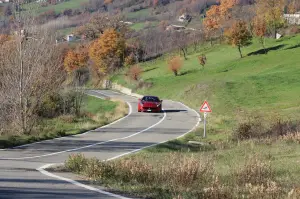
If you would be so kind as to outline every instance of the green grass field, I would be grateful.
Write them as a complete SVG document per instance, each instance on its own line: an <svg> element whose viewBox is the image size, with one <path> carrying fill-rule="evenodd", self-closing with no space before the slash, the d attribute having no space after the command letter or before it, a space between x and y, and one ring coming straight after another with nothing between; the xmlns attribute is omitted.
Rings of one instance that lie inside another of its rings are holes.
<svg viewBox="0 0 300 199"><path fill-rule="evenodd" d="M57 13L60 13L66 9L76 9L80 8L82 3L85 3L89 1L87 0L70 0L68 1L54 5L49 4L49 5L45 7L41 7L39 3L33 3L25 4L24 7L26 10L36 14L40 14L49 10L53 10Z"/></svg>
<svg viewBox="0 0 300 199"><path fill-rule="evenodd" d="M131 12L127 13L126 17L130 20L131 19L137 19L142 17L146 17L150 15L150 9L142 9L142 10L134 12Z"/></svg>
<svg viewBox="0 0 300 199"><path fill-rule="evenodd" d="M300 83L299 79L300 75L300 67L299 63L300 59L300 35L292 37L287 37L277 41L270 39L266 40L266 45L269 50L268 54L254 54L262 48L255 40L252 45L242 49L244 55L253 54L240 59L237 49L227 45L216 45L213 47L203 46L198 53L190 53L181 70L179 76L175 77L167 68L166 61L162 58L141 64L145 71L142 76L143 81L154 83L150 89L138 89L137 93L156 95L165 98L183 101L194 108L199 109L204 100L208 100L213 111L210 117L231 116L236 115L242 111L269 113L276 113L293 118L298 118L300 115ZM114 81L129 87L134 88L135 84L124 80L123 75L117 75L111 78ZM207 63L203 69L198 62L197 57L203 53L207 56Z"/></svg>
<svg viewBox="0 0 300 199"><path fill-rule="evenodd" d="M58 137L77 134L82 133L87 131L109 123L125 115L127 110L122 106L126 106L124 104L119 102L111 101L104 100L90 96L85 96L82 109L83 116L79 117L74 116L70 115L64 115L56 118L50 119L44 119L40 121L33 131L37 132L30 135L17 135L13 136L5 135L0 136L0 148L10 147L30 143L37 141Z"/></svg>
<svg viewBox="0 0 300 199"><path fill-rule="evenodd" d="M130 26L132 29L138 31L144 29L147 25L147 23L143 22L139 22L141 23L136 23ZM154 22L149 22L149 25L147 26L154 27L158 25L158 22L156 21Z"/></svg>

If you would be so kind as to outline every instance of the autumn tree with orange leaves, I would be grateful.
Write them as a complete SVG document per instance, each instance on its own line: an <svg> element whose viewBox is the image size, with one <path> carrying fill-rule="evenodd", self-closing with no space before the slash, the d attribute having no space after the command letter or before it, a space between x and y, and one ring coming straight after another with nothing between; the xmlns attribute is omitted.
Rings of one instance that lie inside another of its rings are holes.
<svg viewBox="0 0 300 199"><path fill-rule="evenodd" d="M206 13L206 18L205 18L203 23L207 34L210 38L210 39L212 43L212 37L216 32L218 30L222 27L225 22L231 18L231 11L234 6L235 6L237 1L235 0L220 0L220 4L211 6L211 7Z"/></svg>
<svg viewBox="0 0 300 199"><path fill-rule="evenodd" d="M171 57L170 60L169 58L167 62L169 70L173 72L175 76L178 76L178 73L181 68L182 68L183 62L180 56L173 56L175 57Z"/></svg>
<svg viewBox="0 0 300 199"><path fill-rule="evenodd" d="M128 73L130 74L128 74L132 80L137 81L140 79L142 72L143 72L141 67L139 65L135 65L131 67L130 66Z"/></svg>
<svg viewBox="0 0 300 199"><path fill-rule="evenodd" d="M105 75L123 66L124 57L125 45L125 40L122 34L118 32L113 29L107 29L100 38L96 40L92 43L89 51L89 55L92 62L98 73L102 75Z"/></svg>
<svg viewBox="0 0 300 199"><path fill-rule="evenodd" d="M270 29L272 33L274 38L276 38L277 30L281 27L283 26L284 22L283 13L284 15L285 0L256 0L256 15L264 19L268 28Z"/></svg>
<svg viewBox="0 0 300 199"><path fill-rule="evenodd" d="M287 8L288 10L288 14L295 14L297 11L297 7L299 7L300 3L298 2L295 1L297 0L293 0L288 4Z"/></svg>
<svg viewBox="0 0 300 199"><path fill-rule="evenodd" d="M64 64L65 70L69 73L70 73L81 68L86 66L89 56L88 58L88 53L86 47L82 46L81 46L74 50L69 50L66 55L64 59Z"/></svg>
<svg viewBox="0 0 300 199"><path fill-rule="evenodd" d="M258 37L259 41L261 44L264 50L265 54L267 54L267 52L265 46L265 35L267 31L267 27L266 23L264 19L259 17L255 17L257 18L254 18L253 24L254 32L255 36Z"/></svg>
<svg viewBox="0 0 300 199"><path fill-rule="evenodd" d="M243 57L241 50L241 48L250 44L252 39L252 37L250 31L248 30L247 23L243 21L236 21L238 22L234 22L231 27L227 30L226 29L225 35L228 41L228 43L238 48L239 53L241 58Z"/></svg>

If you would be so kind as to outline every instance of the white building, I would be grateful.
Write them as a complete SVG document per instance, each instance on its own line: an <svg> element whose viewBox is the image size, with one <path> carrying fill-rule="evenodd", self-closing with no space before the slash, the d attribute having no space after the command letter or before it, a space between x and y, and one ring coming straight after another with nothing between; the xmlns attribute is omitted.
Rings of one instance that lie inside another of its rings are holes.
<svg viewBox="0 0 300 199"><path fill-rule="evenodd" d="M66 39L68 42L73 41L75 37L74 38L74 34L68 34L70 35L66 35Z"/></svg>
<svg viewBox="0 0 300 199"><path fill-rule="evenodd" d="M300 12L298 12L294 14L284 14L284 17L286 21L290 24L300 25Z"/></svg>

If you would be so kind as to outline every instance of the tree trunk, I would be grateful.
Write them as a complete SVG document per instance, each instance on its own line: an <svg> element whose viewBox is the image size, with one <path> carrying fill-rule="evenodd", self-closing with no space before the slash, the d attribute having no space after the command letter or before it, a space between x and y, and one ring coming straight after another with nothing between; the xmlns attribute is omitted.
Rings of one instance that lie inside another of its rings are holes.
<svg viewBox="0 0 300 199"><path fill-rule="evenodd" d="M238 46L239 54L240 52L240 57L243 58L243 56L241 50L241 46Z"/></svg>
<svg viewBox="0 0 300 199"><path fill-rule="evenodd" d="M185 60L187 60L186 53L185 49L183 48L180 49L182 50Z"/></svg>
<svg viewBox="0 0 300 199"><path fill-rule="evenodd" d="M273 22L274 35L274 39L276 39L277 29L275 22Z"/></svg>
<svg viewBox="0 0 300 199"><path fill-rule="evenodd" d="M178 72L179 71L175 70L173 71L175 76L178 76Z"/></svg>
<svg viewBox="0 0 300 199"><path fill-rule="evenodd" d="M261 38L261 43L265 53L266 55L268 53L265 47L264 42L264 37Z"/></svg>

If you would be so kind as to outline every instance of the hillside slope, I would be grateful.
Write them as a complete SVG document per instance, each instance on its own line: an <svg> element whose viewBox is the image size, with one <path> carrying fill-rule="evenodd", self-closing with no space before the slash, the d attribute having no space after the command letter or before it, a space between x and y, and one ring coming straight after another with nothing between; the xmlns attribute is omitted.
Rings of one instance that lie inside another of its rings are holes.
<svg viewBox="0 0 300 199"><path fill-rule="evenodd" d="M212 115L216 116L225 115L233 116L242 111L252 111L266 113L274 113L295 118L300 116L300 83L299 79L300 75L300 35L283 38L280 40L267 40L266 45L268 49L268 55L262 54L260 45L256 41L250 46L242 50L245 55L249 55L240 60L237 49L224 45L217 45L213 47L201 47L200 51L196 53L190 53L181 71L179 76L176 77L168 71L167 65L165 59L161 58L150 62L143 63L144 72L141 78L145 81L154 83L152 87L148 89L137 89L137 93L156 95L165 98L180 100L195 108L199 108L204 100L208 100L213 110ZM111 79L114 81L132 88L136 88L136 84L125 79L123 75L116 75ZM208 63L203 70L198 62L197 56L203 53L206 55Z"/></svg>

